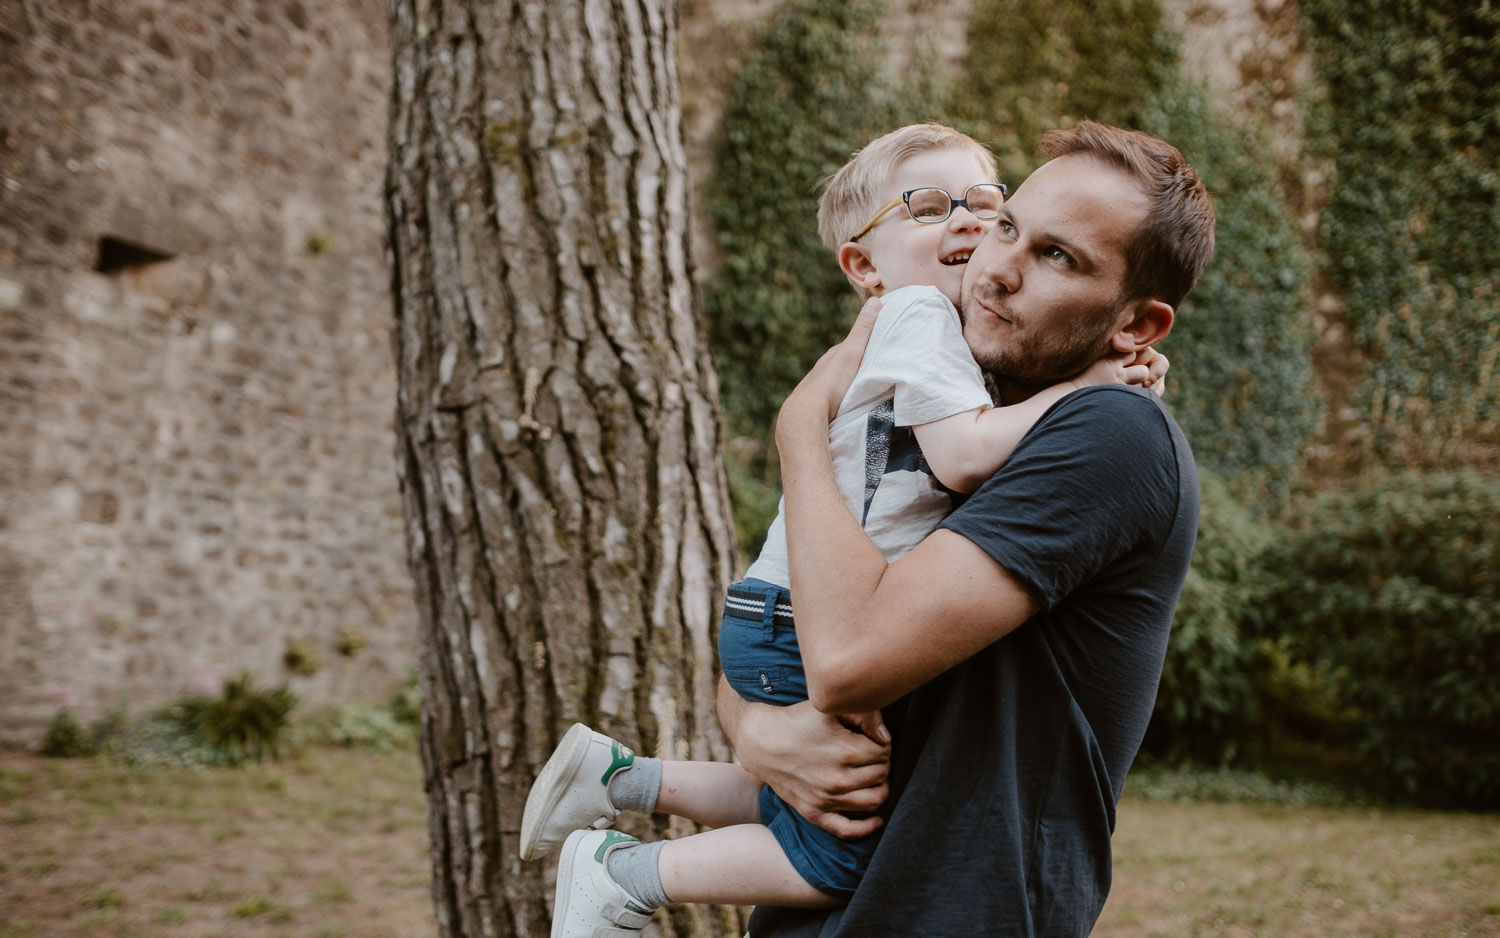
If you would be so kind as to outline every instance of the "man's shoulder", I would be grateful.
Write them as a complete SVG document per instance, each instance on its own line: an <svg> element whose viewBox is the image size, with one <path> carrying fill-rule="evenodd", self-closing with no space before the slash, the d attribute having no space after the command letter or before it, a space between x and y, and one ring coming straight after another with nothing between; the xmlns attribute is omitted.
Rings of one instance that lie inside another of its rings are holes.
<svg viewBox="0 0 1500 938"><path fill-rule="evenodd" d="M1087 445L1107 449L1114 444L1122 445L1133 442L1134 448L1161 447L1165 452L1182 451L1180 455L1187 455L1185 438L1170 412L1153 392L1129 386L1112 384L1088 387L1070 394L1052 407L1034 427L1032 435L1044 439L1050 436L1076 436L1078 445Z"/></svg>

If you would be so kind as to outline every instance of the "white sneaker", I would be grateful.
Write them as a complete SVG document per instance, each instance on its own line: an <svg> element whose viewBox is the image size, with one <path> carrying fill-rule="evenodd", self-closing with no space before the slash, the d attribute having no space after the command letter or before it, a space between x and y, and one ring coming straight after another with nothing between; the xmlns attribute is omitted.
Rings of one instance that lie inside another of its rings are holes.
<svg viewBox="0 0 1500 938"><path fill-rule="evenodd" d="M559 861L551 938L627 938L640 932L651 919L653 913L641 906L609 876L605 864L608 855L616 849L639 844L638 838L611 830L577 830L567 837Z"/></svg>
<svg viewBox="0 0 1500 938"><path fill-rule="evenodd" d="M582 724L575 723L567 732L544 766L528 795L521 824L519 856L523 861L536 859L551 851L571 832L583 828L603 829L610 827L620 811L611 804L608 794L608 782L619 771L632 765L636 756L630 749Z"/></svg>

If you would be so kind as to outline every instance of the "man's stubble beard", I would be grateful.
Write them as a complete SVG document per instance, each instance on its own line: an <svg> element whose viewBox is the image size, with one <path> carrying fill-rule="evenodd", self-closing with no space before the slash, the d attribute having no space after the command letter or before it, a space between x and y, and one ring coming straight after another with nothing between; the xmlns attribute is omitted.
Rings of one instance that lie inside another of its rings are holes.
<svg viewBox="0 0 1500 938"><path fill-rule="evenodd" d="M1092 311L1074 313L1048 333L1028 333L1018 341L979 351L971 349L986 379L986 384L995 399L1021 397L1079 373L1110 351L1110 338L1114 333L1118 316L1129 301L1120 296L1110 304L1101 306ZM1005 315L1006 309L999 297L979 296L982 302ZM961 308L961 322L966 319Z"/></svg>

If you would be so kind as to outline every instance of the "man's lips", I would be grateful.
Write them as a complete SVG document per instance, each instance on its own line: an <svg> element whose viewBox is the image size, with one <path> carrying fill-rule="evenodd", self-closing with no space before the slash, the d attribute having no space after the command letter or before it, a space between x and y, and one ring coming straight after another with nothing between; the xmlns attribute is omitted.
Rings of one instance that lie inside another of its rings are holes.
<svg viewBox="0 0 1500 938"><path fill-rule="evenodd" d="M1011 319L999 310L997 301L993 298L976 296L971 300L976 312L987 318L992 318L1003 322L1010 323Z"/></svg>

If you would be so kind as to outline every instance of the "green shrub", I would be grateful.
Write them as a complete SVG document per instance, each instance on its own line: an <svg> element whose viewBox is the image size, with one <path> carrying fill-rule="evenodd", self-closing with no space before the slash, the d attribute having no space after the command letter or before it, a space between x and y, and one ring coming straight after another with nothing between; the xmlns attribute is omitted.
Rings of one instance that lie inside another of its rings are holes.
<svg viewBox="0 0 1500 938"><path fill-rule="evenodd" d="M1269 548L1265 570L1270 585L1253 621L1294 659L1331 676L1334 700L1353 714L1358 744L1391 790L1429 803L1482 807L1500 806L1500 634L1500 532L1493 520L1500 516L1500 482L1470 471L1426 476L1401 474L1353 491L1325 495L1294 514L1289 529Z"/></svg>
<svg viewBox="0 0 1500 938"><path fill-rule="evenodd" d="M275 755L290 722L289 717L297 702L295 695L284 685L268 690L257 689L250 675L243 674L226 682L219 697L200 695L183 699L168 710L169 720L213 756L213 761L230 764L261 760Z"/></svg>
<svg viewBox="0 0 1500 938"><path fill-rule="evenodd" d="M1261 592L1260 559L1270 540L1270 532L1239 505L1221 480L1204 472L1197 544L1192 564L1175 615L1154 714L1143 746L1148 754L1174 761L1189 759L1211 764L1232 761L1258 716L1254 677L1261 657L1253 637L1241 634L1241 624L1252 617Z"/></svg>
<svg viewBox="0 0 1500 938"><path fill-rule="evenodd" d="M415 737L413 724L399 719L391 707L358 702L352 702L325 710L309 718L303 728L304 737L307 741L346 748L354 748L380 753L410 747Z"/></svg>
<svg viewBox="0 0 1500 938"><path fill-rule="evenodd" d="M419 682L415 674L411 674L406 683L397 690L389 702L388 707L393 717L397 722L414 726L419 725L421 720L421 706L422 696Z"/></svg>
<svg viewBox="0 0 1500 938"><path fill-rule="evenodd" d="M95 734L77 721L70 711L64 710L56 715L49 725L40 749L41 754L48 757L71 758L90 756L99 752L99 744Z"/></svg>

